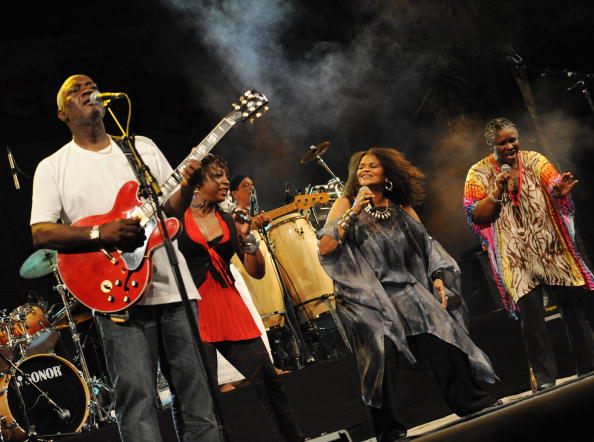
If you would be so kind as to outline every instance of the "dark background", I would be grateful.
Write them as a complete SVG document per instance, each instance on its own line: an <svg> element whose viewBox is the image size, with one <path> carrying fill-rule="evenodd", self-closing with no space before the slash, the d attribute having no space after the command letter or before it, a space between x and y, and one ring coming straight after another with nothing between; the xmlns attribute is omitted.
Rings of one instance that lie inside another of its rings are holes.
<svg viewBox="0 0 594 442"><path fill-rule="evenodd" d="M271 110L253 125L239 122L213 149L230 162L231 173L250 174L257 186L260 206L268 210L284 204L286 182L293 194L309 185L325 184L331 177L315 161L302 165L297 161L310 145L332 141L324 160L339 177L347 179L347 161L354 152L377 145L398 148L427 175L427 200L417 209L428 229L456 258L477 244L467 225L462 205L463 184L468 168L489 152L481 133L486 121L504 114L519 124L521 147L543 152L562 170L572 170L581 180L574 193L578 214L577 223L585 251L594 244L591 226L592 214L593 112L580 89L566 90L586 76L564 72L594 73L592 57L594 5L580 1L403 1L373 0L185 1L106 1L92 3L74 2L14 3L10 13L4 12L0 38L0 142L11 149L21 170L19 191L14 188L6 157L0 170L2 269L2 308L12 308L37 295L58 303L57 295L51 295L52 275L32 280L19 277L19 267L33 252L29 228L32 176L38 162L70 140L68 129L56 117L55 95L64 79L72 74L87 74L97 81L102 91L125 91L133 102L132 131L153 138L174 166L231 110L230 105L245 90L252 87L268 95ZM121 122L125 120L127 108L121 101L112 106ZM116 134L115 126L106 118L109 131Z"/></svg>

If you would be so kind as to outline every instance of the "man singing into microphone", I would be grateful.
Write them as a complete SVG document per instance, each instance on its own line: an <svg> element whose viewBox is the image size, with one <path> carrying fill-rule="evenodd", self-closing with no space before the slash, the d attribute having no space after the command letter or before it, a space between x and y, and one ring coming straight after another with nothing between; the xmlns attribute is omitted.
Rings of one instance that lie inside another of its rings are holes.
<svg viewBox="0 0 594 442"><path fill-rule="evenodd" d="M552 292L561 309L575 357L577 375L594 370L594 344L590 327L585 318L582 303L586 290L594 290L594 279L577 250L574 235L573 216L574 210L570 192L578 182L570 172L560 174L543 154L531 151L520 150L517 127L509 119L495 118L487 124L484 135L492 153L471 167L466 178L464 193L464 205L470 225L489 256L493 273L505 307L512 317L520 317L523 338L530 367L531 383L534 391L554 387L557 376L557 364L544 319L543 290L545 286Z"/></svg>
<svg viewBox="0 0 594 442"><path fill-rule="evenodd" d="M206 377L201 369L202 363L194 346L195 342L165 249L161 247L154 251L152 280L140 302L130 307L122 318L100 314L94 315L102 340L108 369L115 391L115 409L122 442L161 441L156 404L157 393L156 384L157 363L167 379L172 393L174 422L180 441L221 441ZM36 247L76 252L103 249L134 250L145 237L138 218L120 219L91 227L71 226L77 221L88 216L105 214L111 210L119 190L125 182L135 180L135 174L121 148L106 132L103 120L106 110L101 101L95 103L89 96L98 89L96 83L86 75L74 75L65 80L57 95L58 118L67 125L72 134L72 140L39 163L34 176L31 221L33 240ZM168 199L163 209L170 216L181 216L190 204L195 180L200 176L200 163L194 162L186 167L181 188ZM164 182L172 172L172 168L156 145L148 138L136 136L136 149L159 183ZM196 299L198 294L183 256L174 242L180 272L189 297Z"/></svg>

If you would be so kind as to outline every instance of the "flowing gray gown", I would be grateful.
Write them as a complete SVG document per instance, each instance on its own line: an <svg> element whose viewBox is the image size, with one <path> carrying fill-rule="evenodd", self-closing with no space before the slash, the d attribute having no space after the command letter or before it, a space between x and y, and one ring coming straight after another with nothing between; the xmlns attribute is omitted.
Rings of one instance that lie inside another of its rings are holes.
<svg viewBox="0 0 594 442"><path fill-rule="evenodd" d="M459 268L454 260L439 243L430 237L422 224L414 220L399 206L389 206L393 216L386 220L378 220L363 211L343 242L329 255L319 256L322 266L335 283L337 311L347 330L355 354L360 375L363 398L367 405L380 408L382 404L382 385L384 370L384 336L389 337L404 356L412 363L417 362L408 346L406 337L428 332L457 347L467 354L474 374L480 379L492 383L497 379L488 357L473 343L468 334L464 304L461 300ZM440 268L446 269L446 291L450 300L457 300L458 308L445 310L434 293L430 274ZM337 219L327 223L318 233L318 239L326 234L338 240Z"/></svg>

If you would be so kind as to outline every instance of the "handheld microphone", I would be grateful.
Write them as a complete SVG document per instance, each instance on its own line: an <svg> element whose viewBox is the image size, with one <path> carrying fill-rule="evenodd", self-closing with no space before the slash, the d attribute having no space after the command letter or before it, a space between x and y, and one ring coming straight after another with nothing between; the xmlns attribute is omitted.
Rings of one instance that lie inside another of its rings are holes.
<svg viewBox="0 0 594 442"><path fill-rule="evenodd" d="M90 102L93 104L98 104L110 100L114 100L121 99L125 97L125 93L119 92L115 93L105 92L107 93L102 93L98 91L94 91L94 92L90 94Z"/></svg>
<svg viewBox="0 0 594 442"><path fill-rule="evenodd" d="M507 164L503 164L501 167L501 171L505 173L510 173L510 166ZM508 190L507 189L508 185L508 181L506 180L503 184L503 194L507 194Z"/></svg>
<svg viewBox="0 0 594 442"><path fill-rule="evenodd" d="M243 221L247 223L251 223L251 218L246 214L239 210L235 209L233 213L234 213Z"/></svg>
<svg viewBox="0 0 594 442"><path fill-rule="evenodd" d="M359 194L357 195L361 195L362 191L368 191L370 190L368 186L361 186L359 190ZM373 207L375 207L372 199L370 199L367 205L370 210L375 208Z"/></svg>
<svg viewBox="0 0 594 442"><path fill-rule="evenodd" d="M15 165L14 157L13 156L11 151L9 147L6 147L7 151L8 160L10 168L10 171L14 182L15 188L15 189L19 190L20 188L20 184L18 178L18 171Z"/></svg>

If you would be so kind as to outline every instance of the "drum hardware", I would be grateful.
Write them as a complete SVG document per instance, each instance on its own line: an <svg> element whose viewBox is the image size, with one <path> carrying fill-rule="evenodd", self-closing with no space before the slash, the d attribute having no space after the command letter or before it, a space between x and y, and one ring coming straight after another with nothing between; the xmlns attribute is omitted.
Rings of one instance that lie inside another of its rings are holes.
<svg viewBox="0 0 594 442"><path fill-rule="evenodd" d="M87 422L87 426L91 428L97 428L100 422L113 421L109 410L105 410L99 403L96 390L103 388L110 393L110 389L99 382L95 378L91 378L86 360L80 340L80 335L76 328L76 323L70 309L71 305L68 301L67 290L60 277L58 272L57 265L53 264L51 269L57 281L57 285L52 288L60 294L66 317L66 322L71 333L72 340L75 346L76 355L81 368L84 381L88 387L91 400L89 411L90 422Z"/></svg>
<svg viewBox="0 0 594 442"><path fill-rule="evenodd" d="M300 164L305 164L315 159L317 160L318 164L324 168L332 177L328 184L337 188L335 189L342 191L344 186L340 179L338 178L324 161L321 156L327 151L331 143L327 141L314 146L310 146L308 151L304 154L302 156L300 160Z"/></svg>
<svg viewBox="0 0 594 442"><path fill-rule="evenodd" d="M336 327L347 349L352 353L353 351L348 338L346 331L343 324L338 315L334 306L330 300L336 296L333 294L326 294L319 297L310 299L305 301L300 304L296 305L296 308L300 308L309 303L318 301L323 300L328 308L328 311L331 316ZM317 326L315 322L313 322L313 329L317 331Z"/></svg>
<svg viewBox="0 0 594 442"><path fill-rule="evenodd" d="M298 322L289 292L281 279L280 283L285 301L285 310L283 315L295 340L297 351L295 355L295 362L298 368L302 368L301 358L303 357L305 364L310 364L316 361L307 347ZM272 264L279 276L280 274L277 257L270 243L270 240L267 229L263 229L262 234L267 248L272 258Z"/></svg>
<svg viewBox="0 0 594 442"><path fill-rule="evenodd" d="M332 177L326 185L307 186L306 193L319 192L324 192L334 196L329 203L327 207L321 207L319 208L313 207L306 211L305 216L310 219L316 230L322 228L328 213L323 214L318 212L329 211L335 199L341 196L344 189L344 184L333 172L321 157L329 148L330 142L327 141L316 146L310 146L308 151L300 158L300 164L305 164L315 159Z"/></svg>

